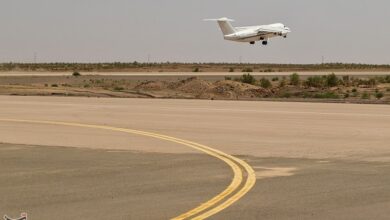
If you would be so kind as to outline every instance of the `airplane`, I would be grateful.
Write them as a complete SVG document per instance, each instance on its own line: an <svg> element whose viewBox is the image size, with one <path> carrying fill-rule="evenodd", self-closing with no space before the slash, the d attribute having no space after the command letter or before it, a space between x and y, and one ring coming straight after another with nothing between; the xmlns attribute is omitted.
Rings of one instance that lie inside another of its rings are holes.
<svg viewBox="0 0 390 220"><path fill-rule="evenodd" d="M249 43L253 45L257 41L262 41L262 45L267 45L270 38L277 37L282 37L287 38L287 34L291 32L290 28L286 27L284 24L278 23L273 24L256 26L238 27L233 27L230 22L233 22L234 20L225 17L217 19L204 19L204 21L217 21L222 32L225 40L233 41L238 42L244 42Z"/></svg>

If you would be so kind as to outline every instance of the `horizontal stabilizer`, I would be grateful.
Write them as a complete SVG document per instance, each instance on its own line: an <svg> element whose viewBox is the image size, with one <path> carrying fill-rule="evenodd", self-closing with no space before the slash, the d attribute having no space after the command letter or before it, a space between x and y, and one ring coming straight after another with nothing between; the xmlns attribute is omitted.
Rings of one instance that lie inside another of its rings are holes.
<svg viewBox="0 0 390 220"><path fill-rule="evenodd" d="M210 19L204 19L204 21L221 21L224 22L222 21L228 22L226 21L233 22L235 21L232 19L228 19L230 18L222 17L224 18Z"/></svg>

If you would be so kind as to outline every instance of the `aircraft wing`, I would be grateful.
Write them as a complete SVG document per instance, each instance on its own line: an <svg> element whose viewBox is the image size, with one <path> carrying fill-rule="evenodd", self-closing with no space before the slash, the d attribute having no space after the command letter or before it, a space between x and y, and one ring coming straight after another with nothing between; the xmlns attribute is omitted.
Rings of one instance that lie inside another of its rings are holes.
<svg viewBox="0 0 390 220"><path fill-rule="evenodd" d="M281 34L281 31L279 30L268 29L267 27L267 29L263 28L260 28L256 30L259 35L275 34Z"/></svg>

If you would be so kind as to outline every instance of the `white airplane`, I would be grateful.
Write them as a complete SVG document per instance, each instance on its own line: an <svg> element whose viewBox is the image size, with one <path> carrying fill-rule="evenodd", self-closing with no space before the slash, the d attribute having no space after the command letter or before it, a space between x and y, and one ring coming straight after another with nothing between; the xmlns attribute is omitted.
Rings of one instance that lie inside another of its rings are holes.
<svg viewBox="0 0 390 220"><path fill-rule="evenodd" d="M206 21L217 21L224 36L224 39L227 40L239 42L246 42L254 45L256 41L262 41L262 45L267 45L270 38L276 37L280 36L281 37L287 38L287 34L291 32L290 28L286 27L284 24L278 23L267 25L254 26L240 27L233 27L230 22L235 21L231 19L225 18L213 19L203 19Z"/></svg>

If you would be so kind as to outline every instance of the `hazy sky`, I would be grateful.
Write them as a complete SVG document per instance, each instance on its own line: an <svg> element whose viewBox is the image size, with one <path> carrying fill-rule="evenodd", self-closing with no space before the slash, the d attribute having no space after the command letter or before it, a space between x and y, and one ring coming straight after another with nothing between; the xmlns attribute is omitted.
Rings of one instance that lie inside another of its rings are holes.
<svg viewBox="0 0 390 220"><path fill-rule="evenodd" d="M390 64L390 1L386 0L243 0L88 0L0 0L0 62L18 61L32 62L36 53L38 62L77 62L146 61L150 53L150 61L213 62L238 62L241 55L243 62L302 63L319 63L323 55L326 62L352 62ZM235 19L234 26L242 26L282 22L293 30L287 39L272 39L267 47L224 41L216 23L202 21L203 18L217 18L224 16Z"/></svg>

